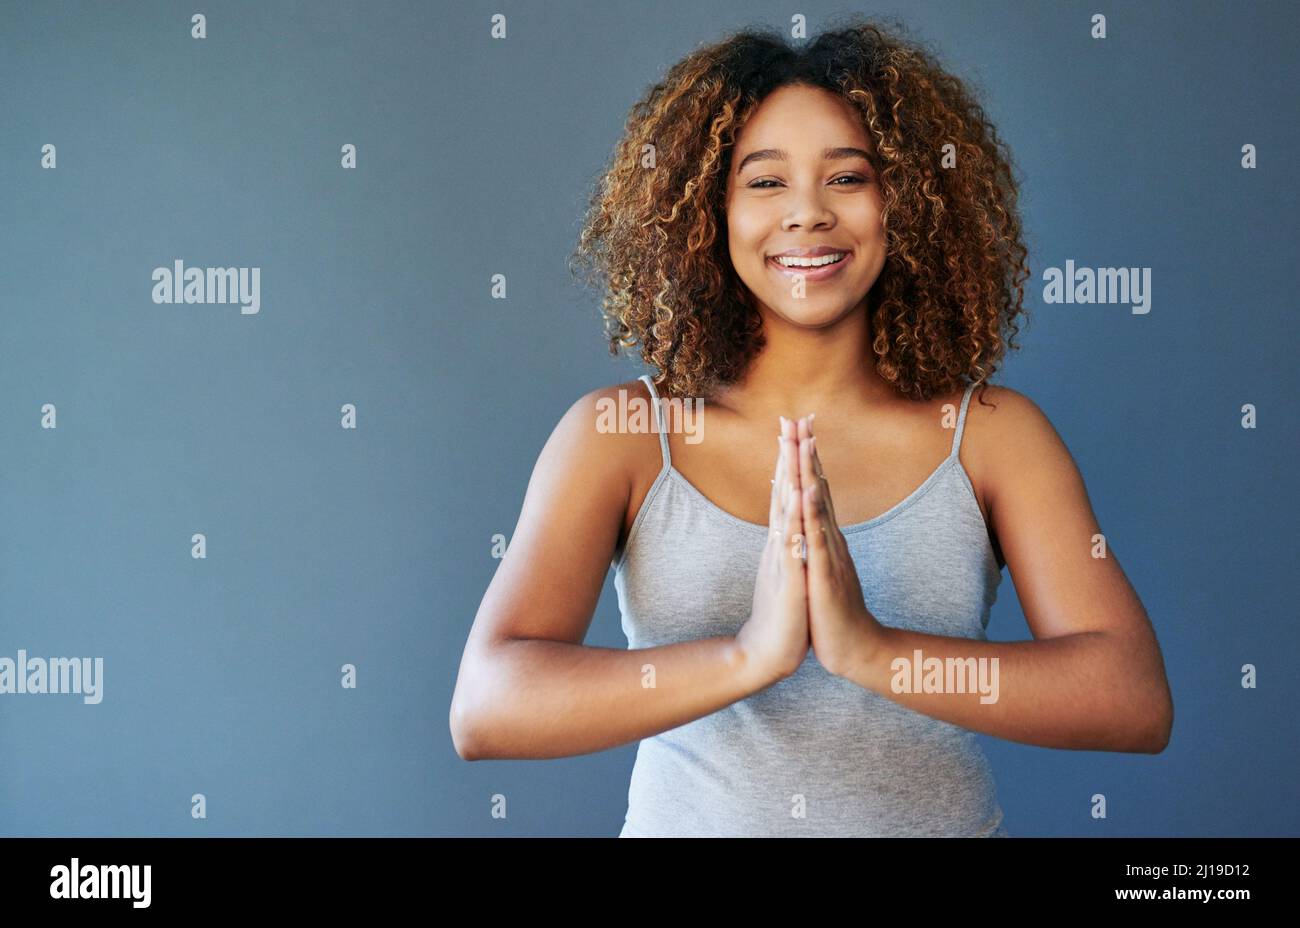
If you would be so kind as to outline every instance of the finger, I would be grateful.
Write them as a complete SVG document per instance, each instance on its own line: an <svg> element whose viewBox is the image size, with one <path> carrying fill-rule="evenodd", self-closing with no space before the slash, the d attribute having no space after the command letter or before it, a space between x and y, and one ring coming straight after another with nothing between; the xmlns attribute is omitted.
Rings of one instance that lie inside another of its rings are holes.
<svg viewBox="0 0 1300 928"><path fill-rule="evenodd" d="M828 519L824 507L824 497L820 481L813 480L802 495L804 504L804 522L808 548L808 568L811 571L825 572L830 570L831 545L829 535L830 528L827 524ZM808 455L808 466L811 467L811 451Z"/></svg>
<svg viewBox="0 0 1300 928"><path fill-rule="evenodd" d="M805 494L810 487L817 481L812 454L811 437L805 437L800 441L799 446L798 462L802 488Z"/></svg>
<svg viewBox="0 0 1300 928"><path fill-rule="evenodd" d="M797 485L797 433L794 421L781 417L782 438L781 447L781 464L783 480L788 484ZM783 490L783 505L789 507L789 501Z"/></svg>
<svg viewBox="0 0 1300 928"><path fill-rule="evenodd" d="M783 445L783 461L785 478L789 485L797 494L802 485L799 478L798 461L798 434L796 421L782 418L785 438ZM795 508L799 508L797 496L789 501Z"/></svg>
<svg viewBox="0 0 1300 928"><path fill-rule="evenodd" d="M832 494L830 490L829 481L825 474L817 449L816 436L809 438L810 449L814 478L819 484L819 489L826 515L831 527L838 529L838 522L835 512Z"/></svg>
<svg viewBox="0 0 1300 928"><path fill-rule="evenodd" d="M789 507L786 538L790 556L801 566L804 562L804 558L800 556L803 550L803 532L802 507L800 500L802 482L800 478L797 455L798 454L797 429L795 422L786 419L786 426L790 439L784 442L786 456L785 461L789 496L788 503Z"/></svg>
<svg viewBox="0 0 1300 928"><path fill-rule="evenodd" d="M784 555L794 567L802 569L805 563L806 554L805 547L806 541L803 534L800 494L788 481L786 495L788 503L784 516L785 529L783 539Z"/></svg>
<svg viewBox="0 0 1300 928"><path fill-rule="evenodd" d="M837 556L849 558L848 542L840 529L828 480L821 465L816 436L810 439L811 453L814 469L819 475L817 482L817 492L826 540L833 559Z"/></svg>
<svg viewBox="0 0 1300 928"><path fill-rule="evenodd" d="M804 500L814 484L819 483L820 469L816 464L813 449L812 418L814 414L810 415L799 420L800 440L798 460L798 465L800 469L801 491L801 510L805 508ZM813 529L805 523L805 533L809 535L813 534ZM826 494L823 486L820 497L825 498Z"/></svg>
<svg viewBox="0 0 1300 928"><path fill-rule="evenodd" d="M804 488L801 499L804 516L805 533L809 539L811 559L813 548L824 554L828 551L829 532L838 528L829 518L824 506L826 498L822 481L816 476L815 450L815 439L810 436L807 441L800 443L800 464L802 484Z"/></svg>

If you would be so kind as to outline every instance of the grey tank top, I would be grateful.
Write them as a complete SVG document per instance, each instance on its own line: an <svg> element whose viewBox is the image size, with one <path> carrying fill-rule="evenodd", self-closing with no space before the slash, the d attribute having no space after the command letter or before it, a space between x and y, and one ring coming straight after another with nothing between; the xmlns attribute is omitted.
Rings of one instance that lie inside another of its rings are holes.
<svg viewBox="0 0 1300 928"><path fill-rule="evenodd" d="M1007 836L989 763L973 732L919 713L825 670L811 651L794 675L706 716L639 742L621 837L692 836ZM645 375L659 433L664 466L646 496L623 545L614 553L615 587L630 650L737 633L748 617L767 526L744 521L715 505L672 466L663 410L650 375ZM949 456L907 498L873 519L842 527L869 609L883 625L982 641L1001 575L972 485L958 454L973 383L963 395Z"/></svg>

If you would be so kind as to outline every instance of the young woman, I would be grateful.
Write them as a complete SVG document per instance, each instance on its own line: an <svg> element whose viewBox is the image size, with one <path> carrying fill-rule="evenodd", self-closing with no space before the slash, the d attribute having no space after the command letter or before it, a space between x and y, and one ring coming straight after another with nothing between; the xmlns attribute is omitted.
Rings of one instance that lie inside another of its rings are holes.
<svg viewBox="0 0 1300 928"><path fill-rule="evenodd" d="M973 732L1046 747L1156 753L1167 744L1174 711L1160 651L1145 611L1099 527L1074 460L1042 411L1020 392L989 385L1021 309L1026 267L1009 156L970 94L922 49L870 23L856 23L794 51L777 35L751 29L688 55L634 107L617 154L596 195L578 250L602 280L612 350L635 343L659 375L591 392L571 406L540 454L509 549L485 595L464 653L450 715L456 750L465 758L549 758L586 753L640 740L622 835L865 835L1006 836L994 783ZM665 414L648 431L597 427L618 393L647 402L702 397L705 440L675 432ZM984 634L1004 566L1008 567L1035 640L993 644ZM582 645L611 562L628 651Z"/></svg>

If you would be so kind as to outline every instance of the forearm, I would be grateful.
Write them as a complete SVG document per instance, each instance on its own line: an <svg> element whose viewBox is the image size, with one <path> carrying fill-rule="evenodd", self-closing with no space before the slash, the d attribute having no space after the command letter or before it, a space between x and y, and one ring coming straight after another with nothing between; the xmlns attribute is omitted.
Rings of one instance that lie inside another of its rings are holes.
<svg viewBox="0 0 1300 928"><path fill-rule="evenodd" d="M1090 632L1022 642L991 642L935 635L888 627L873 652L854 655L841 675L912 710L977 732L1032 745L1067 749L1148 752L1159 751L1173 715L1162 667L1153 666L1142 645L1108 633ZM938 680L940 692L927 692ZM929 658L938 658L942 665L927 664Z"/></svg>
<svg viewBox="0 0 1300 928"><path fill-rule="evenodd" d="M699 719L766 687L776 680L749 660L730 635L633 650L599 648L544 639L512 639L494 644L489 657L479 659L472 684L473 704L466 713L470 759L550 758L590 753L642 739Z"/></svg>

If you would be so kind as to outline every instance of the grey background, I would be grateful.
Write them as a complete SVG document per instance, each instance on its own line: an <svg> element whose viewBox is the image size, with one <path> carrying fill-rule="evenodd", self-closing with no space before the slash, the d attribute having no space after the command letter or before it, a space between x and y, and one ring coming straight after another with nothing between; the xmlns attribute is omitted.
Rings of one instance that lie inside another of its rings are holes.
<svg viewBox="0 0 1300 928"><path fill-rule="evenodd" d="M806 13L814 37L827 14L855 11L900 18L976 88L1016 156L1031 254L1030 325L1000 378L1042 406L1079 462L1100 521L1157 625L1178 706L1172 743L1161 756L1046 750L985 737L1012 835L1296 834L1296 698L1296 178L1297 6L1288 3L1107 5L1109 38L1088 37L1093 4L912 2L901 6L769 3L203 3L209 37L190 39L191 4L0 4L0 655L104 656L104 702L85 706L79 696L0 695L0 835L617 835L636 745L563 760L465 763L452 750L446 716L464 639L492 574L491 535L512 532L535 457L564 410L583 392L645 370L606 353L593 295L578 288L565 268L588 194L637 96L686 52L747 23L787 26L792 12ZM237 306L153 304L151 270L180 258L188 265L262 267L261 313L241 316ZM1042 305L1042 268L1077 265L1153 267L1152 312L1135 317L1125 305ZM989 637L1028 638L1011 579L1005 574ZM608 581L587 643L626 647ZM358 405L359 429L339 429L341 404ZM357 144L359 169L341 170L339 147ZM1240 688L1241 664L1259 666L1259 689ZM357 664L359 689L340 688L340 665ZM208 559L190 558L192 533L208 534ZM1110 817L1091 820L1089 798L1106 793ZM38 427L43 403L58 405L58 429ZM507 14L508 39L490 39L489 17ZM507 275L508 300L488 298L494 273ZM1244 142L1258 146L1259 169L1239 167ZM1240 428L1242 404L1258 406L1259 429ZM39 168L44 143L58 146L58 170ZM490 818L492 794L508 796L508 819ZM207 820L190 818L191 794L207 796Z"/></svg>

